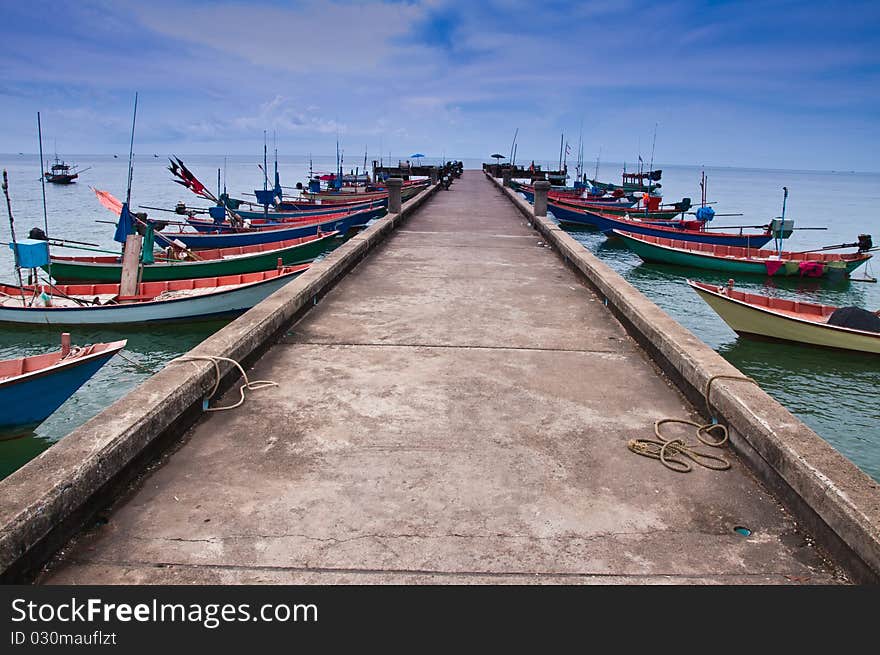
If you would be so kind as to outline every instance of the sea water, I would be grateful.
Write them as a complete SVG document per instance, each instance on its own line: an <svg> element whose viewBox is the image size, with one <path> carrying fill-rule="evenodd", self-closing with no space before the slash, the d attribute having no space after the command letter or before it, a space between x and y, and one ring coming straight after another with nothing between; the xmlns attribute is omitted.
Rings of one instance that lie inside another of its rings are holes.
<svg viewBox="0 0 880 655"><path fill-rule="evenodd" d="M880 481L880 358L792 344L751 341L737 336L684 282L687 277L717 283L725 283L727 276L697 270L644 263L624 247L592 231L572 231L575 238L609 264L668 313L730 361L869 475ZM699 202L701 171L706 172L708 199L718 214L711 225L764 225L782 212L783 186L789 189L785 218L794 218L796 227L823 227L827 230L797 230L784 248L800 251L824 245L855 242L859 233L869 233L880 244L880 223L876 211L880 198L880 179L877 175L844 171L793 171L656 165L664 170L661 182L665 201L672 202L687 197ZM70 329L75 345L128 338L125 354L110 361L44 423L23 437L0 441L0 477L6 476L125 394L170 361L225 325L225 320L176 324ZM49 236L87 242L118 253L120 245L112 241L115 217L98 203L90 186L110 192L121 200L126 196L127 154L71 157L85 171L73 186L46 185ZM880 308L880 285L853 281L833 282L813 279L745 278L735 281L738 288L833 305L855 305L874 310ZM147 211L151 218L177 220L179 216L143 206L172 210L178 201L205 209L210 204L172 181L166 156L135 155L131 205L134 211ZM24 238L32 226L44 227L39 158L27 155L0 155L0 165L8 170L17 238ZM261 156L182 156L185 163L203 183L216 193L218 173L232 196L243 197L264 185ZM58 349L61 329L0 326L0 360ZM290 187L307 179L310 167L309 157L279 157L281 184ZM0 250L0 281L15 283L12 253L5 247ZM621 165L605 164L599 168L599 180L620 182ZM314 158L311 167L314 172L333 172L334 158ZM0 212L0 233L7 242L10 228L4 212ZM867 271L880 277L880 258ZM480 168L480 160L464 160L466 168ZM362 161L344 163L345 170L364 165ZM272 162L270 157L268 185L272 186ZM855 277L864 275L865 267L856 270Z"/></svg>

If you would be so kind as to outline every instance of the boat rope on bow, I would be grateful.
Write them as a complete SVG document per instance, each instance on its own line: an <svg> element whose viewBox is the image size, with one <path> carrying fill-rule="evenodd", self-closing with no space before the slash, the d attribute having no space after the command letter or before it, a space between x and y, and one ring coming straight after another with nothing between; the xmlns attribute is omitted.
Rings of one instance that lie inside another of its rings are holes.
<svg viewBox="0 0 880 655"><path fill-rule="evenodd" d="M173 359L168 363L182 362L209 361L213 364L215 373L215 380L213 389L203 402L203 410L209 412L233 409L242 405L245 400L245 390L255 390L268 387L279 386L277 382L266 380L260 380L250 381L246 373L240 364L233 359L219 356L201 355L189 355ZM231 405L219 407L208 407L208 403L218 390L222 377L219 366L219 361L225 361L234 365L240 371L244 381L239 390L241 396L239 401Z"/></svg>
<svg viewBox="0 0 880 655"><path fill-rule="evenodd" d="M655 421L654 432L656 439L642 438L629 440L627 444L628 449L636 454L660 460L666 467L674 471L683 473L690 472L694 467L685 458L703 467L714 470L726 470L731 468L730 462L722 456L698 450L701 445L721 449L728 441L728 428L717 421L712 412L710 401L711 385L716 379L741 380L759 384L752 378L747 376L720 374L709 378L706 385L704 396L708 416L712 417L712 423L700 424L686 419L666 418ZM694 426L698 443L689 443L683 438L668 439L660 432L660 426L667 423L675 423Z"/></svg>

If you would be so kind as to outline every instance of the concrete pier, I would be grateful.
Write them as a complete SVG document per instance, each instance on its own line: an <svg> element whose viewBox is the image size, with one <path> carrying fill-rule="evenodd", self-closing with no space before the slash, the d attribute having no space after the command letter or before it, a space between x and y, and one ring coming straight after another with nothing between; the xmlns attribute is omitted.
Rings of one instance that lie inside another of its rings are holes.
<svg viewBox="0 0 880 655"><path fill-rule="evenodd" d="M837 583L848 579L798 521L735 453L724 451L733 468L722 472L699 468L682 475L627 450L628 439L652 436L654 420L665 417L698 418L694 409L605 306L604 299L584 283L483 172L467 171L449 193L436 193L273 345L248 373L251 379L275 380L280 386L252 392L241 408L205 415L172 453L64 550L39 580L45 583L616 583ZM237 387L216 403L224 406L238 399Z"/></svg>

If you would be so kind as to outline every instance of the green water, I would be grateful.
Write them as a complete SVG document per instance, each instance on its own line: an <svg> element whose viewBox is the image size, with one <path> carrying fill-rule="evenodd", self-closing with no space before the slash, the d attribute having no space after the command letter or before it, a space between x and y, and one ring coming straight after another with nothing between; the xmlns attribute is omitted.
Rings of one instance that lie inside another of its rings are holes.
<svg viewBox="0 0 880 655"><path fill-rule="evenodd" d="M115 401L165 365L170 360L195 346L205 338L225 325L226 321L213 320L175 325L170 324L148 325L113 330L85 328L70 329L73 343L82 344L128 339L128 343L123 352L125 357L115 356L53 414L32 432L0 434L0 478L8 475ZM0 332L0 359L37 354L60 348L60 331L54 328L10 328L5 326Z"/></svg>

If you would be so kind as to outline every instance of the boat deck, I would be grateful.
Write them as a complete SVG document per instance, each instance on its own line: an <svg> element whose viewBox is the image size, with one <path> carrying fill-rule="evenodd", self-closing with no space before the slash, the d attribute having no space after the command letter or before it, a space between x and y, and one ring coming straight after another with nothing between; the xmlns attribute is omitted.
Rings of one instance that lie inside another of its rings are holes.
<svg viewBox="0 0 880 655"><path fill-rule="evenodd" d="M787 511L728 450L732 470L675 473L626 449L629 438L652 436L654 420L665 417L696 417L693 409L659 371L598 298L535 233L507 199L478 171L468 171L447 191L441 191L342 280L249 371L250 379L275 380L280 386L251 392L241 408L207 415L190 432L184 443L107 514L107 522L78 537L40 579L45 583L697 583L748 584L835 583L843 580ZM238 401L237 387L215 404ZM734 530L738 525L752 530L748 537Z"/></svg>

